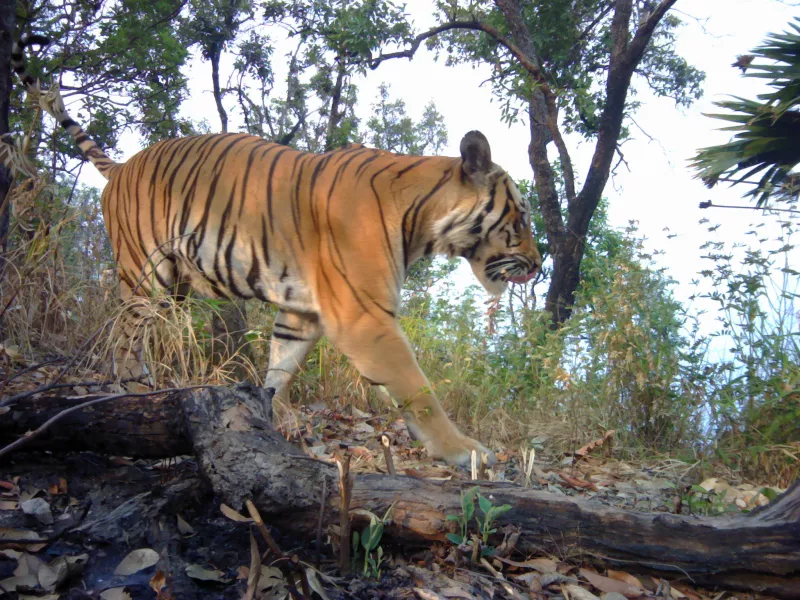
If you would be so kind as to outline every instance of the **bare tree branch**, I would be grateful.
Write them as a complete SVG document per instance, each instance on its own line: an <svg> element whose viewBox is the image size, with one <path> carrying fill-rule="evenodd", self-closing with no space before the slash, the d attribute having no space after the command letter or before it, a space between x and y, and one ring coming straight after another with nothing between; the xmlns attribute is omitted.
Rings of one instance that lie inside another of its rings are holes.
<svg viewBox="0 0 800 600"><path fill-rule="evenodd" d="M505 47L533 77L541 86L548 88L547 83L539 66L520 48L512 41L503 36L498 30L484 22L475 20L454 20L433 28L416 36L409 47L405 50L380 55L375 58L370 57L369 62L370 69L374 70L385 60L397 58L412 58L423 41L436 36L444 32L457 29L462 29L485 32L501 45Z"/></svg>
<svg viewBox="0 0 800 600"><path fill-rule="evenodd" d="M653 34L656 27L669 9L675 4L677 0L662 0L649 17L638 29L628 49L627 56L628 61L632 64L637 64L641 58Z"/></svg>

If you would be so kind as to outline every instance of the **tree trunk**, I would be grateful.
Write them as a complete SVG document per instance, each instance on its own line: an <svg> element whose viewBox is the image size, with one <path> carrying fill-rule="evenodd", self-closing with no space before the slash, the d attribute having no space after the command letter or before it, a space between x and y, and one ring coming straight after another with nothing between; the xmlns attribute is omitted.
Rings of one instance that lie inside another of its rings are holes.
<svg viewBox="0 0 800 600"><path fill-rule="evenodd" d="M9 133L9 123L10 101L12 86L12 76L10 60L15 26L15 18L16 2L12 0L6 0L0 3L0 134ZM0 164L0 287L4 278L5 266L10 218L10 207L8 203L8 195L10 191L12 180L11 172ZM0 339L4 339L2 324L0 320Z"/></svg>
<svg viewBox="0 0 800 600"><path fill-rule="evenodd" d="M337 71L337 76L331 98L331 103L326 135L325 148L326 152L333 150L339 145L337 138L337 131L344 113L341 108L344 81L347 71L344 52L339 55Z"/></svg>
<svg viewBox="0 0 800 600"><path fill-rule="evenodd" d="M222 44L217 42L212 42L208 51L209 58L212 68L212 85L214 98L221 124L220 131L224 133L228 131L228 117L222 101L222 92L220 84L220 77L219 66L222 50Z"/></svg>
<svg viewBox="0 0 800 600"><path fill-rule="evenodd" d="M800 482L768 506L740 516L709 518L625 511L588 500L525 489L509 483L480 482L481 491L497 505L508 503L514 508L499 519L498 527L511 523L523 529L517 547L521 552L547 552L575 556L698 584L765 593L788 599L800 599ZM95 443L91 438L101 439L107 428L125 446L105 449L120 454L153 456L153 448L183 452L192 447L202 474L224 502L240 509L245 499L252 499L265 517L278 526L291 523L293 535L314 539L321 509L325 523L338 523L338 495L329 494L324 505L319 504L323 477L334 490L337 472L333 465L308 457L285 441L260 415L266 399L260 387L240 386L236 389L214 388L175 394L157 402L153 400L95 405L67 427L62 423L55 426L60 432L75 431L73 449ZM431 481L405 476L358 474L353 488L351 509L362 508L381 515L393 504L393 521L384 534L384 541L412 545L445 540L445 534L454 528L446 516L460 513L460 494L469 483ZM21 430L37 426L33 419L19 422ZM352 515L357 527L363 527L363 515ZM22 402L16 410L27 413L30 402ZM15 421L13 413L9 413L0 423Z"/></svg>

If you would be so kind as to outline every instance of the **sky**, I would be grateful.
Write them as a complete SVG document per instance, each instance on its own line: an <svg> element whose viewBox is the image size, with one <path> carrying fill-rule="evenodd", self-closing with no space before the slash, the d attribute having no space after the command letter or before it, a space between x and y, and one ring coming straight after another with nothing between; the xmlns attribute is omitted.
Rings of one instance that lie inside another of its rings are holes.
<svg viewBox="0 0 800 600"><path fill-rule="evenodd" d="M715 130L721 123L702 114L715 111L712 103L733 94L751 98L764 89L755 78L743 78L739 70L730 66L737 56L760 44L768 32L782 31L800 11L790 3L771 0L679 0L674 9L685 21L676 38L678 52L692 64L706 73L703 98L687 109L677 108L672 101L643 92L637 97L643 104L634 117L641 130L632 127L633 138L622 147L631 172L621 166L606 187L611 225L621 228L636 220L650 250L664 250L656 259L678 283L674 295L684 302L698 290L692 284L703 265L700 247L708 238L747 242L753 238L744 235L757 215L751 210L699 209L700 201L711 200L716 204L747 204L741 197L746 187L707 189L688 168L688 161L698 148L727 141L729 134ZM457 157L459 141L465 132L476 129L486 134L491 145L493 159L517 179L533 179L527 155L529 132L525 121L508 126L501 119L500 103L493 98L489 84L482 85L489 75L488 67L447 66L422 46L413 60L399 59L389 61L355 81L359 88L359 114L366 118L381 82L391 84L391 97L405 100L410 117L419 118L426 104L432 100L444 116L450 140L444 154ZM184 113L196 119L206 118L213 130L219 124L211 92L210 65L195 59L190 76L192 95L185 104ZM585 173L594 146L576 136L566 136L578 179ZM434 23L431 0L409 0L406 7L420 31ZM120 139L124 158L141 149L135 135L129 134ZM85 182L102 188L104 180L89 167L82 176ZM456 273L457 281L472 282L472 274L465 263ZM699 221L705 218L722 225L713 233ZM237 115L231 114L232 130L237 123ZM537 294L543 296L547 289L536 289ZM557 154L550 144L550 156Z"/></svg>

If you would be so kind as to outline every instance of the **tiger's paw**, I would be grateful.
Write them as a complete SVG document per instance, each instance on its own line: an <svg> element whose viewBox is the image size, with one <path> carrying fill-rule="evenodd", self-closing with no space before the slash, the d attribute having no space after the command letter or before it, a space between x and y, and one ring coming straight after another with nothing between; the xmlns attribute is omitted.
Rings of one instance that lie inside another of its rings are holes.
<svg viewBox="0 0 800 600"><path fill-rule="evenodd" d="M454 465L461 466L469 468L471 464L471 456L473 449L477 454L478 463L485 459L487 465L492 467L496 462L496 458L494 452L475 440L461 434L459 434L449 439L438 439L430 440L425 444L430 456L434 458L442 459L449 464Z"/></svg>

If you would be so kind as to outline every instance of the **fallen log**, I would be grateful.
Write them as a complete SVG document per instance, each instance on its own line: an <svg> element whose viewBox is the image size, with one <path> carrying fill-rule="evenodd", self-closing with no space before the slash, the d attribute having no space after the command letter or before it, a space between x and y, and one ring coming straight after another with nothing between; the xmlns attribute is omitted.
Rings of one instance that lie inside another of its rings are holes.
<svg viewBox="0 0 800 600"><path fill-rule="evenodd" d="M37 438L26 444L26 450L73 451L93 451L121 456L134 456L144 458L163 458L192 453L192 448L184 428L180 394L166 394L145 398L121 398L93 405L69 414ZM8 412L0 416L0 448L29 431L33 431L56 415L100 395L74 397L46 396L26 399L10 406Z"/></svg>
<svg viewBox="0 0 800 600"><path fill-rule="evenodd" d="M749 515L726 518L707 518L632 512L585 500L525 489L506 483L481 483L481 492L498 504L510 504L514 508L502 517L497 525L515 524L523 531L517 546L522 552L547 550L563 555L583 555L693 583L741 590L758 591L789 599L800 598L800 481L772 504ZM326 523L336 521L338 497L332 493L324 506L319 503L323 477L333 482L338 475L332 465L302 455L267 423L252 416L246 392L212 389L198 391L188 395L182 405L200 469L218 494L230 505L240 507L246 498L252 498L264 515L270 515L275 522L290 523L293 531L311 538L321 509ZM429 481L413 477L359 474L354 483L351 506L382 515L394 503L393 523L384 534L406 541L443 541L454 524L445 520L448 514L460 514L460 495L465 483Z"/></svg>
<svg viewBox="0 0 800 600"><path fill-rule="evenodd" d="M495 505L508 503L514 508L499 519L498 525L515 524L523 530L516 547L524 552L548 552L581 557L632 570L645 571L674 580L720 588L760 592L787 599L800 599L800 482L769 505L746 515L711 518L625 511L588 500L523 489L512 484L481 482L481 493L490 497ZM202 476L224 502L240 510L246 499L252 499L265 518L281 527L290 524L293 534L311 540L315 535L321 510L325 524L338 522L338 496L330 493L323 505L320 492L325 477L333 490L338 472L330 464L308 457L285 441L260 414L262 392L247 387L194 390L165 398L165 406L176 401L184 420L174 424L173 437L182 436L197 458ZM434 540L443 541L454 524L446 520L447 515L460 513L460 495L470 482L436 482L405 476L358 474L353 488L351 509L362 508L381 515L394 503L393 522L385 531L385 539L404 544L422 544Z"/></svg>

